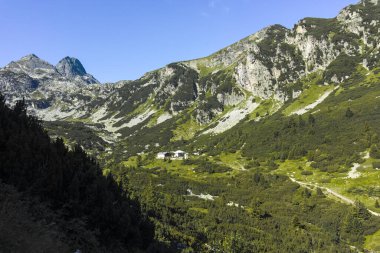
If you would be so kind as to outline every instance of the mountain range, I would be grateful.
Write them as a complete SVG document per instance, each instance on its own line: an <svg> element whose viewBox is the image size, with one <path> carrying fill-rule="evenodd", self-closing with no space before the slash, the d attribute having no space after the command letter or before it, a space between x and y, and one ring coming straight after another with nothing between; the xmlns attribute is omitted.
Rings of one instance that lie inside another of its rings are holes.
<svg viewBox="0 0 380 253"><path fill-rule="evenodd" d="M55 66L31 54L0 69L0 91L11 105L24 98L29 113L40 118L51 137L62 137L68 145L77 142L88 152L98 157L106 174L110 172L133 191L147 213L152 213L157 225L168 238L189 246L192 239L196 249L216 249L228 247L213 237L213 247L201 236L207 236L207 232L187 230L179 214L186 211L177 206L188 192L184 185L198 189L199 196L190 191L192 197L221 196L226 203L210 205L194 201L196 205L187 215L201 219L209 215L222 216L216 208L228 206L244 210L259 220L257 224L263 228L267 218L278 217L272 201L263 199L258 188L252 189L261 199L247 198L240 185L257 184L265 190L284 187L284 195L295 193L288 202L302 207L303 214L314 212L312 201L297 199L298 193L307 199L311 190L319 204L324 193L347 204L353 204L379 216L380 187L378 182L380 163L380 105L380 4L378 0L362 0L356 4L345 7L334 19L304 18L290 29L280 25L269 26L221 50L203 58L173 63L147 73L137 80L124 80L114 83L101 83L88 73L78 59L66 56ZM328 231L332 244L361 248L365 239L352 236L354 225L345 220L344 229L337 225ZM154 159L157 152L167 151L181 149L195 155L188 161L159 162ZM327 226L311 219L299 223L297 215L293 232L303 231L305 237ZM359 236L367 236L369 248L374 249L380 245L370 246L380 235L371 237L369 231L377 229L366 227ZM303 187L304 191L288 186L289 179ZM241 228L235 227L235 235L231 238L245 244L236 235ZM254 184L239 173L257 173L249 176ZM270 223L273 227L272 236L282 229ZM165 209L162 198L170 204L172 209ZM131 173L125 181L124 169ZM325 209L318 205L320 213L326 213ZM324 247L313 241L309 245ZM136 167L148 169L135 172ZM277 198L280 193L269 192ZM156 199L162 206L152 204ZM361 225L369 220L364 217ZM206 188L209 195L202 194Z"/></svg>
<svg viewBox="0 0 380 253"><path fill-rule="evenodd" d="M150 129L169 121L172 134L171 140L189 139L202 134L217 134L227 130L246 118L257 121L280 110L287 101L297 99L308 87L303 80L316 74L321 76L318 84L328 89L317 102L321 102L336 87L349 77L355 67L359 64L366 70L372 70L379 61L379 30L378 2L373 0L361 2L343 9L336 18L329 19L307 18L300 21L290 30L278 24L268 27L207 57L194 60L174 63L146 74L138 80L117 82L112 84L101 84L91 75L87 73L79 60L67 56L54 66L32 54L10 63L0 70L0 90L13 105L17 99L24 98L30 106L30 111L44 121L82 122L98 136L102 138L98 144L121 142L133 136L137 129ZM334 69L342 62L345 66L338 71ZM142 147L155 143L147 143L141 143ZM167 144L158 140L157 145ZM311 103L306 109L313 107Z"/></svg>
<svg viewBox="0 0 380 253"><path fill-rule="evenodd" d="M329 19L307 18L300 21L290 30L278 24L268 27L207 57L195 60L173 63L144 75L140 79L132 81L122 81L111 84L101 84L91 75L87 73L79 60L67 56L54 66L32 54L10 63L0 70L0 89L12 105L17 99L24 98L30 106L30 111L44 121L81 122L102 139L97 144L114 143L129 139L135 134L136 129L153 128L166 122L171 121L172 140L189 139L197 135L210 133L215 134L228 130L247 117L257 121L280 110L287 101L297 99L307 88L303 79L315 74L320 75L319 85L326 87L331 84L336 87L349 77L355 67L360 64L365 70L372 70L379 62L379 27L378 2L373 0L361 2L343 9L336 18ZM164 142L151 143L151 139L149 143L142 143L140 149L150 144L164 145ZM321 96L322 100L333 90L329 89ZM337 71L335 68L342 63L346 65Z"/></svg>

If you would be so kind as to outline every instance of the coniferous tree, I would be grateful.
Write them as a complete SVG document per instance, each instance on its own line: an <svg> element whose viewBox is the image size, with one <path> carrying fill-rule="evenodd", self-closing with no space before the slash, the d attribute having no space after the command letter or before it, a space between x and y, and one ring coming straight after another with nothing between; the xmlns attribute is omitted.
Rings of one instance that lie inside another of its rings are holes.
<svg viewBox="0 0 380 253"><path fill-rule="evenodd" d="M345 114L346 117L349 118L353 117L354 114L350 108L348 107Z"/></svg>
<svg viewBox="0 0 380 253"><path fill-rule="evenodd" d="M138 203L129 199L111 176L104 177L100 168L96 161L88 156L80 146L76 145L72 151L65 146L63 140L59 138L52 142L42 127L40 122L34 117L27 115L25 100L18 101L12 110L5 105L4 96L0 95L0 180L5 183L13 185L20 191L25 191L47 203L55 210L63 215L67 222L83 219L86 229L93 231L98 231L98 239L103 246L120 245L126 249L146 249L153 241L152 227L142 216Z"/></svg>

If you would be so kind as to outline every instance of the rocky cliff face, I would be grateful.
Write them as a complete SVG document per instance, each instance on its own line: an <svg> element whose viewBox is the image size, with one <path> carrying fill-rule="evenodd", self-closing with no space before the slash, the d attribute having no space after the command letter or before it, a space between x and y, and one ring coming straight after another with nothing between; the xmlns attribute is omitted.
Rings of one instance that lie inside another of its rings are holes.
<svg viewBox="0 0 380 253"><path fill-rule="evenodd" d="M83 75L87 74L83 66L79 60L75 58L70 57L66 57L59 61L59 62L56 66L57 71L63 75L69 77L73 77L77 75L83 76Z"/></svg>
<svg viewBox="0 0 380 253"><path fill-rule="evenodd" d="M239 114L238 121L250 114L260 105L252 102L270 100L280 108L283 103L300 95L304 87L301 80L312 73L321 73L324 81L320 84L338 83L349 77L353 68L360 64L369 70L379 63L380 36L380 8L378 0L363 0L359 3L345 8L333 19L306 18L300 21L290 30L280 25L270 26L205 58L170 64L160 69L146 74L136 81L122 81L115 84L99 85L97 80L86 72L79 60L67 56L54 66L33 55L29 55L0 69L0 91L4 93L12 103L17 99L24 97L31 106L31 111L44 120L80 120L89 124L96 124L103 134L110 133L120 137L127 138L137 133L139 129L153 127L171 120L177 119L171 131L178 132L179 124L188 124L194 120L201 131L221 119L229 122L229 127L233 127L236 123L232 117ZM342 62L349 67L336 69Z"/></svg>
<svg viewBox="0 0 380 253"><path fill-rule="evenodd" d="M96 94L98 90L106 90L106 88L99 85L98 81L90 75L86 73L80 62L76 58L73 62L68 61L69 58L64 58L56 67L39 58L35 55L31 54L9 64L0 70L0 91L6 96L8 101L13 105L17 99L25 98L30 107L31 113L38 115L41 119L48 120L55 120L64 118L71 114L78 114L83 103L88 100ZM89 88L88 84L98 84Z"/></svg>
<svg viewBox="0 0 380 253"><path fill-rule="evenodd" d="M92 75L88 74L79 60L75 58L71 57L66 57L59 61L60 62L56 65L56 69L61 75L71 79L80 79L88 83L88 84L99 83Z"/></svg>
<svg viewBox="0 0 380 253"><path fill-rule="evenodd" d="M364 56L363 62L366 67L373 67L373 63L377 62L379 44L380 14L378 1L366 1L344 8L336 18L328 19L307 18L302 20L290 30L278 25L268 27L249 37L216 53L209 57L191 62L190 66L195 67L202 64L210 68L221 68L231 66L234 70L234 76L238 85L244 89L250 91L256 96L263 98L273 97L280 101L285 101L292 97L288 94L284 94L282 87L297 80L302 77L318 70L325 70L339 55L344 54L351 56ZM341 82L336 78L325 81Z"/></svg>

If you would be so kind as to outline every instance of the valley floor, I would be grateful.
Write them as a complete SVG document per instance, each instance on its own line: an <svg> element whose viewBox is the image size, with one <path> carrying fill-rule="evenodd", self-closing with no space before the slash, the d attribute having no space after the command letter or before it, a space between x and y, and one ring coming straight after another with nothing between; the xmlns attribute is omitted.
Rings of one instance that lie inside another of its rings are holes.
<svg viewBox="0 0 380 253"><path fill-rule="evenodd" d="M321 172L311 168L306 159L280 161L276 161L278 168L270 168L253 169L251 163L238 152L234 153L222 153L216 156L196 156L184 161L178 160L167 161L152 159L145 155L139 158L133 157L122 163L124 168L128 170L128 187L133 192L139 192L139 199L147 209L160 213L158 217L154 218L157 226L166 231L167 229L181 238L190 236L187 231L189 225L179 225L175 212L185 213L184 219L198 220L196 223L208 231L210 225L217 226L214 222L208 223L208 219L215 219L220 207L227 216L223 217L225 226L239 225L250 229L254 227L264 232L261 222L252 220L250 225L245 223L259 213L259 217L267 215L287 220L289 216L302 217L308 221L301 221L301 227L312 233L319 226L318 221L312 218L317 212L319 217L324 211L333 216L338 215L337 210L343 211L340 219L343 223L350 207L357 208L357 201L364 203L366 209L374 218L380 216L380 209L375 206L375 198L352 190L356 187L367 187L379 185L373 183L380 176L380 171L368 167L374 160L368 156L364 154L364 162L359 165L355 164L348 172L334 173ZM351 245L373 251L380 249L378 228L373 227L364 233L365 237L361 243L352 241ZM302 210L308 205L315 206L311 202L316 202L321 210L297 214L297 209L292 210L294 204L304 206ZM152 194L149 189L153 191L157 202L164 200L166 204L161 208L170 208L168 216L162 214L160 204L156 204L154 208L150 209ZM288 191L290 185L286 181L292 182L302 186L296 192ZM210 238L207 244L217 248L222 247ZM317 189L330 198L320 199ZM313 196L304 204L296 204L303 202L304 196ZM258 200L261 204L258 210L255 204ZM287 176L290 180L281 181L283 176ZM169 221L177 225L167 227ZM226 233L226 228L221 229L220 233ZM272 186L266 190L267 182ZM142 188L140 187L147 184L152 186ZM287 212L279 214L280 209ZM243 217L248 220L246 221L239 220ZM311 174L303 172L311 170ZM265 199L259 196L265 194ZM278 207L272 206L277 202ZM240 221L232 222L235 218ZM302 188L308 190L303 193ZM279 178L282 183L276 182Z"/></svg>

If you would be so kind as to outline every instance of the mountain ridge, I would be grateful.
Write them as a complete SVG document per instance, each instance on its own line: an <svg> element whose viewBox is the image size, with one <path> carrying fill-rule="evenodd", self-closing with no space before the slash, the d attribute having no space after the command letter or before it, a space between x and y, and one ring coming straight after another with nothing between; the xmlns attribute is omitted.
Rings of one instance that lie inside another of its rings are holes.
<svg viewBox="0 0 380 253"><path fill-rule="evenodd" d="M378 1L364 0L357 4L346 7L333 19L303 18L291 29L278 25L269 26L251 35L204 58L172 63L153 71L148 72L138 79L131 81L121 81L114 84L101 85L84 79L86 73L82 64L74 58L64 58L58 66L63 75L53 66L45 62L37 62L42 66L47 66L48 71L33 73L24 72L20 74L20 68L11 64L0 70L0 89L12 104L22 96L30 106L30 112L47 121L80 121L92 129L107 142L123 141L137 134L135 128L151 128L160 124L176 119L177 123L170 130L173 140L184 138L181 128L189 124L194 125L189 136L218 131L213 129L217 124L219 129L228 130L250 115L255 114L254 120L260 120L278 111L286 102L296 99L308 86L301 81L312 75L323 75L319 85L338 84L347 79L354 67L358 64L372 70L378 61L379 44L380 38L378 31L380 26ZM341 62L347 62L351 64L337 72L334 68ZM10 86L12 82L24 84L23 88ZM258 106L250 106L253 99ZM266 104L272 104L271 108L265 109ZM36 56L28 56L35 62ZM181 114L186 120L178 120ZM72 79L75 73L79 75ZM111 139L106 135L113 135Z"/></svg>

